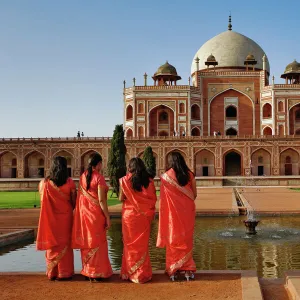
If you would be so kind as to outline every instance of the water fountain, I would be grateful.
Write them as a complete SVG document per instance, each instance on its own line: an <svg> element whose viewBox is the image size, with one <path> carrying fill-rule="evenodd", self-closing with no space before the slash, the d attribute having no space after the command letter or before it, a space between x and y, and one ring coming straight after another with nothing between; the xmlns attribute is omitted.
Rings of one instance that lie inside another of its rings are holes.
<svg viewBox="0 0 300 300"><path fill-rule="evenodd" d="M253 235L257 233L256 228L257 224L258 226L259 221L255 219L254 215L254 211L253 210L249 210L248 212L247 210L247 219L243 221L245 226L246 226L246 233L250 235Z"/></svg>

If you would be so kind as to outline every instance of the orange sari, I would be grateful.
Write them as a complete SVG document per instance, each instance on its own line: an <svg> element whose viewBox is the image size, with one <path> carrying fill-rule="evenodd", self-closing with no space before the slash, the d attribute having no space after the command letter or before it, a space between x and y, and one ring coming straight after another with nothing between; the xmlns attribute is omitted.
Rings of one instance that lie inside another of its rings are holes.
<svg viewBox="0 0 300 300"><path fill-rule="evenodd" d="M108 278L113 274L108 255L108 247L106 235L106 219L99 203L98 193L98 189L102 187L108 190L104 177L95 171L93 172L89 191L86 190L86 171L81 175L74 217L72 239L72 247L75 249L81 249L82 269L81 274L91 278Z"/></svg>
<svg viewBox="0 0 300 300"><path fill-rule="evenodd" d="M66 278L71 277L74 273L74 266L73 251L70 246L72 229L73 215L73 208L71 202L71 192L76 189L75 185L72 179L68 178L67 182L62 186L58 187L49 179L42 180L39 185L39 191L41 195L41 206L38 231L37 235L36 246L37 250L46 250L46 255L47 273L48 278L58 277L56 278Z"/></svg>
<svg viewBox="0 0 300 300"><path fill-rule="evenodd" d="M152 271L149 254L149 240L151 228L151 223L154 217L155 212L156 194L155 188L153 180L150 180L148 188L142 188L142 192L135 191L132 187L130 178L133 175L129 174L120 179L120 185L124 193L125 197L122 210L122 230L124 246L123 251L121 274L121 278L125 280L130 280L136 283L144 283L152 279Z"/></svg>
<svg viewBox="0 0 300 300"><path fill-rule="evenodd" d="M191 181L185 186L181 186L178 184L174 170L170 169L161 176L160 197L160 203L159 226L157 242L157 247L162 248L166 247L166 271L170 277L172 275L177 271L187 271L196 272L196 266L192 256L193 248L193 237L195 221L195 208L194 195L192 189ZM190 176L194 176L191 172Z"/></svg>

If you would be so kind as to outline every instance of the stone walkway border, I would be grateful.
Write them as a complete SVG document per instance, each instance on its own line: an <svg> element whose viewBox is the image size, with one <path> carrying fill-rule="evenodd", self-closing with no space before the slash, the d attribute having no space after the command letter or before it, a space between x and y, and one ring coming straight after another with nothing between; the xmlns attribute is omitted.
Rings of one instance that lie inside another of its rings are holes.
<svg viewBox="0 0 300 300"><path fill-rule="evenodd" d="M241 275L242 293L242 300L263 300L263 298L256 271L236 270L203 270L196 273L201 276L201 274L206 275L222 275L226 278L226 275ZM6 276L39 275L45 276L45 272L0 272L0 276ZM164 271L153 271L153 275L164 274ZM119 271L113 273L116 275L119 275Z"/></svg>

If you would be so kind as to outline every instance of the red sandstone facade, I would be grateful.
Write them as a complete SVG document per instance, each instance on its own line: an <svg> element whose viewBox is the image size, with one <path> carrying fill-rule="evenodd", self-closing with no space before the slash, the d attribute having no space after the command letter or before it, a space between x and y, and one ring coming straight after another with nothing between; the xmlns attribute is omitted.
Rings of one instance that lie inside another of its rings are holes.
<svg viewBox="0 0 300 300"><path fill-rule="evenodd" d="M269 81L270 72L269 63L262 49L253 41L237 33L231 31L231 26L228 31L220 34L203 45L197 53L193 61L191 76L186 86L178 83L181 78L174 67L168 63L161 66L153 76L154 84L149 86L146 73L143 86L135 86L135 78L132 87L126 87L124 81L124 126L126 138L127 159L134 156L141 156L146 146L151 145L157 159L158 175L164 171L168 152L176 150L182 153L196 176L260 176L299 175L300 171L299 157L300 153L300 64L295 61L287 66L283 76L286 84L275 84L273 79ZM110 144L109 139L99 138L82 138L56 139L0 139L0 174L2 178L27 178L42 177L48 172L52 158L58 154L67 157L71 177L78 177L86 166L89 156L94 152L100 153L103 157L106 166Z"/></svg>

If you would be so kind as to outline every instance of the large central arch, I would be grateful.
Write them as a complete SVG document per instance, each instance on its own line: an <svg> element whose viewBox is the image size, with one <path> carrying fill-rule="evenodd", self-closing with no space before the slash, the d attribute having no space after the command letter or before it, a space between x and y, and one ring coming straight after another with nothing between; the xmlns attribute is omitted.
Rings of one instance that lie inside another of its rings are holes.
<svg viewBox="0 0 300 300"><path fill-rule="evenodd" d="M224 154L224 175L227 176L241 176L242 174L242 158L240 154L236 151L235 150L231 150Z"/></svg>
<svg viewBox="0 0 300 300"><path fill-rule="evenodd" d="M254 122L255 124L254 106L253 102L250 97L240 91L231 88L218 94L210 100L209 105L209 116L208 129L209 135L213 135L213 133L219 131L223 136L225 133L225 128L231 126L235 126L239 135L250 135L254 134ZM236 106L237 110L235 113L229 114L236 117L230 118L226 118L226 108L233 106Z"/></svg>
<svg viewBox="0 0 300 300"><path fill-rule="evenodd" d="M155 107L149 112L149 136L166 136L164 135L173 136L174 134L174 128L175 130L174 121L174 111L169 107L165 105L159 105Z"/></svg>

